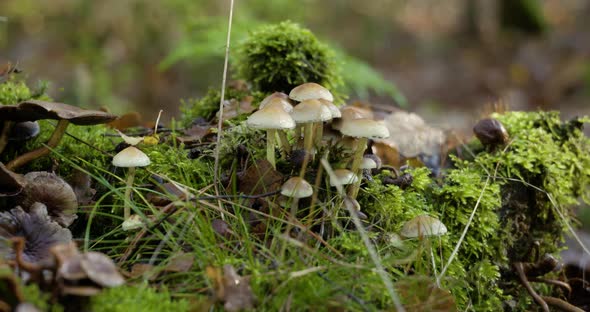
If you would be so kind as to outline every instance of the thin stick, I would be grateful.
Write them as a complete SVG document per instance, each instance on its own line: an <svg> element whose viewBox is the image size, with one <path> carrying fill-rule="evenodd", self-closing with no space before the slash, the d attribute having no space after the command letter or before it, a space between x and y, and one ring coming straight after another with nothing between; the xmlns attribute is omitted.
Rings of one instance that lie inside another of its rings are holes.
<svg viewBox="0 0 590 312"><path fill-rule="evenodd" d="M217 135L215 151L214 174L214 189L217 196L219 195L219 156L221 139L222 135L223 113L223 106L225 94L227 76L230 47L231 29L233 16L234 0L230 0L230 9L228 22L228 26L225 55L224 66L222 81L221 93L219 107L219 113L217 131ZM218 201L219 208L221 208L221 201Z"/></svg>

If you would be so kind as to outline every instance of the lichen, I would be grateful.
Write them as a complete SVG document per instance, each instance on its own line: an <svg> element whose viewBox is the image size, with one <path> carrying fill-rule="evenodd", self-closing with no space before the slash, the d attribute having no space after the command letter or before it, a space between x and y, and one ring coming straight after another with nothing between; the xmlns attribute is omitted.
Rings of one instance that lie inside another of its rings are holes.
<svg viewBox="0 0 590 312"><path fill-rule="evenodd" d="M331 90L337 89L343 82L340 72L339 64L335 62L335 53L317 39L310 30L288 21L277 24L265 25L252 32L248 38L237 48L237 59L235 67L240 78L252 83L253 89L267 93L278 91L288 92L297 85L307 82L316 82Z"/></svg>

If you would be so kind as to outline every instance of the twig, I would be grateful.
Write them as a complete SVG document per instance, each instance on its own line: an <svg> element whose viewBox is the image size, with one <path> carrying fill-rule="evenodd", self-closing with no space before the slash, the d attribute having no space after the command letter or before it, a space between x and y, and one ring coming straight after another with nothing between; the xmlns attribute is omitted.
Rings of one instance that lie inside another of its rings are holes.
<svg viewBox="0 0 590 312"><path fill-rule="evenodd" d="M577 307L561 299L547 296L541 296L542 299L546 302L552 306L557 308L563 311L570 312L584 312L584 310Z"/></svg>
<svg viewBox="0 0 590 312"><path fill-rule="evenodd" d="M215 152L214 175L214 185L215 195L219 196L219 160L220 146L222 134L223 115L224 107L223 103L224 101L227 77L228 63L230 48L231 29L233 16L234 0L230 0L230 9L228 23L227 39L226 44L225 56L221 90L220 100L219 107L219 115L218 119L217 132ZM218 205L221 210L222 205L221 201L218 201ZM224 215L222 213L222 218Z"/></svg>

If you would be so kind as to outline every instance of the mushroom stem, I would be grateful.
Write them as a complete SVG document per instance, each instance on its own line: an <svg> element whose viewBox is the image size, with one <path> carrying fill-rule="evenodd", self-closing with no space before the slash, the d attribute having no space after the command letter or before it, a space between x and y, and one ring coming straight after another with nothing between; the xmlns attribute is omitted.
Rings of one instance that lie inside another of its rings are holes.
<svg viewBox="0 0 590 312"><path fill-rule="evenodd" d="M313 145L314 127L315 123L311 122L308 122L304 124L304 148L306 152L311 153L311 152Z"/></svg>
<svg viewBox="0 0 590 312"><path fill-rule="evenodd" d="M320 146L322 141L324 125L323 122L318 122L315 126L315 144L316 146Z"/></svg>
<svg viewBox="0 0 590 312"><path fill-rule="evenodd" d="M64 135L67 128L69 124L69 121L64 119L60 119L52 135L46 145L21 155L9 162L6 166L8 169L13 170L26 164L31 161L49 154L51 150L57 146Z"/></svg>
<svg viewBox="0 0 590 312"><path fill-rule="evenodd" d="M13 121L8 121L8 120L4 122L0 136L0 155L8 143L8 137L14 123Z"/></svg>
<svg viewBox="0 0 590 312"><path fill-rule="evenodd" d="M294 136L295 140L295 145L297 149L301 148L302 141L301 138L301 128L302 128L300 124L297 124L295 128Z"/></svg>
<svg viewBox="0 0 590 312"><path fill-rule="evenodd" d="M133 183L135 175L136 167L129 167L128 177L127 178L126 185L126 189L124 199L125 200L124 205L124 220L128 220L130 216L131 206L131 193L133 185Z"/></svg>
<svg viewBox="0 0 590 312"><path fill-rule="evenodd" d="M267 129L267 159L273 168L274 169L276 169L275 154L275 148L276 142L275 144L276 138L276 130L274 129Z"/></svg>
<svg viewBox="0 0 590 312"><path fill-rule="evenodd" d="M359 168L362 161L364 152L367 146L368 138L361 137L358 140L355 148L351 170L354 174L358 176L360 172ZM359 177L358 181L351 185L349 191L349 196L355 200L360 188L361 180Z"/></svg>

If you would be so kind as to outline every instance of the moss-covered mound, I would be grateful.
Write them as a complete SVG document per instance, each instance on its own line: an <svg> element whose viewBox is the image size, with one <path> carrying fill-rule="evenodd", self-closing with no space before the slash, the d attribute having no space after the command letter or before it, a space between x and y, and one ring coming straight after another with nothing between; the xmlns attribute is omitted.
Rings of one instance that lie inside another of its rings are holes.
<svg viewBox="0 0 590 312"><path fill-rule="evenodd" d="M288 22L263 26L256 30L238 47L237 62L235 66L239 77L251 83L254 89L265 93L269 93L277 91L288 92L297 85L307 82L316 82L330 89L334 89L344 83L339 72L339 66L335 61L335 53L319 41L312 32L294 23Z"/></svg>

